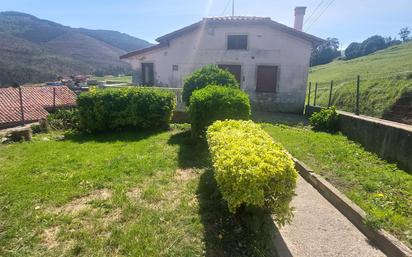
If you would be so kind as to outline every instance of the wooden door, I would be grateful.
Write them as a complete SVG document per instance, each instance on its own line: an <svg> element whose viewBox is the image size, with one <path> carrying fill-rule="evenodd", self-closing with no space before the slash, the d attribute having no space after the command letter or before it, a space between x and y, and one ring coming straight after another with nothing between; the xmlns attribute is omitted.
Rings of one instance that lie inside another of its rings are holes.
<svg viewBox="0 0 412 257"><path fill-rule="evenodd" d="M261 65L257 67L257 78L256 91L259 92L276 92L277 80L277 76L278 68L277 66Z"/></svg>
<svg viewBox="0 0 412 257"><path fill-rule="evenodd" d="M228 70L228 71L234 75L240 86L241 84L241 65L226 65L222 64L217 66L219 67L219 68Z"/></svg>
<svg viewBox="0 0 412 257"><path fill-rule="evenodd" d="M144 85L148 85L153 86L154 84L154 64L152 63L142 63L142 84Z"/></svg>

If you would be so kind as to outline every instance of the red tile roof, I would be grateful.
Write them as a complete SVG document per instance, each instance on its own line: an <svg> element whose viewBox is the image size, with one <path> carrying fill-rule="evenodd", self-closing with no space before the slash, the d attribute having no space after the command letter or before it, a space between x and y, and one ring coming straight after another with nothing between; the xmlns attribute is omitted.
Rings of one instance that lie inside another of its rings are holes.
<svg viewBox="0 0 412 257"><path fill-rule="evenodd" d="M203 18L204 20L217 21L271 21L271 18L269 17L248 16L215 16L213 17L207 17Z"/></svg>
<svg viewBox="0 0 412 257"><path fill-rule="evenodd" d="M26 121L29 122L37 121L47 117L49 109L73 106L76 104L76 97L75 93L65 86L60 86L56 87L22 87L23 104L24 116ZM0 126L5 126L5 124L11 124L18 123L21 119L19 88L0 88ZM55 107L53 103L53 88L55 88L56 97L55 98Z"/></svg>

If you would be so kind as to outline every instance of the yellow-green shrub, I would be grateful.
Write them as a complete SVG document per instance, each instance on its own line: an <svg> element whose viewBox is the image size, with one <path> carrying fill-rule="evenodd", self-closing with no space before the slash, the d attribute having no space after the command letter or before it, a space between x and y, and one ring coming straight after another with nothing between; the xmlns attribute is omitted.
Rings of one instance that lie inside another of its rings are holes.
<svg viewBox="0 0 412 257"><path fill-rule="evenodd" d="M217 121L207 129L207 139L215 172L215 178L222 195L223 199L227 202L230 212L235 213L241 207L246 206L261 207L275 214L277 221L282 224L290 219L291 215L291 210L289 204L294 194L294 190L296 185L297 173L294 167L294 163L292 159L281 145L275 143L271 137L258 125L250 121L243 121L228 120L224 121Z"/></svg>

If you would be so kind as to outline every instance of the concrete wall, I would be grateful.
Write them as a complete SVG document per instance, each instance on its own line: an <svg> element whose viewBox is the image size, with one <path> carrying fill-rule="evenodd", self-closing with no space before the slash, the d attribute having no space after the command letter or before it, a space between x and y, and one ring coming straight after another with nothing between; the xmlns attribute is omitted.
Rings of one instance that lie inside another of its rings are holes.
<svg viewBox="0 0 412 257"><path fill-rule="evenodd" d="M360 116L350 113L339 111L339 130L350 139L359 143L367 150L375 153L382 158L393 163L397 163L399 167L412 173L412 126L361 115ZM322 107L306 106L305 114L309 116L314 112L320 111Z"/></svg>
<svg viewBox="0 0 412 257"><path fill-rule="evenodd" d="M236 64L242 66L242 75L241 88L249 93L254 107L266 110L303 113L310 57L312 46L310 42L304 40L263 25L232 26L226 25L220 25L216 27L204 27L178 38L171 40L169 46L126 59L139 74L142 62L154 62L155 80L155 86L182 87L184 78L197 69L207 64ZM256 84L257 65L277 65L279 70L276 93L262 94L255 92ZM227 38L228 34L248 34L248 50L227 50ZM178 71L173 71L173 65L178 65Z"/></svg>

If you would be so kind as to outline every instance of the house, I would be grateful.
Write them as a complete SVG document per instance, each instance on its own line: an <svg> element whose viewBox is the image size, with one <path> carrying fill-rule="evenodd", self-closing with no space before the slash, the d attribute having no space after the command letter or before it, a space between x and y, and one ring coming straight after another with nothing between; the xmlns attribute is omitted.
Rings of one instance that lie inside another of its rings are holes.
<svg viewBox="0 0 412 257"><path fill-rule="evenodd" d="M70 107L76 105L76 97L75 93L65 86L59 86L57 87L22 87L21 91L24 119L26 123L35 122L43 118L46 118L50 111L59 108ZM0 88L0 129L7 128L20 125L22 120L21 103L19 88L14 88L10 87L8 88Z"/></svg>
<svg viewBox="0 0 412 257"><path fill-rule="evenodd" d="M183 87L185 77L200 67L209 64L216 64L234 74L242 89L249 93L253 108L262 110L302 113L304 105L311 50L325 41L307 33L302 32L303 19L306 7L296 7L295 12L295 27L291 28L276 22L266 17L245 17L241 16L205 18L201 21L168 34L157 38L158 44L125 54L119 58L128 61L136 71L136 76L133 81L137 84L177 88Z"/></svg>

